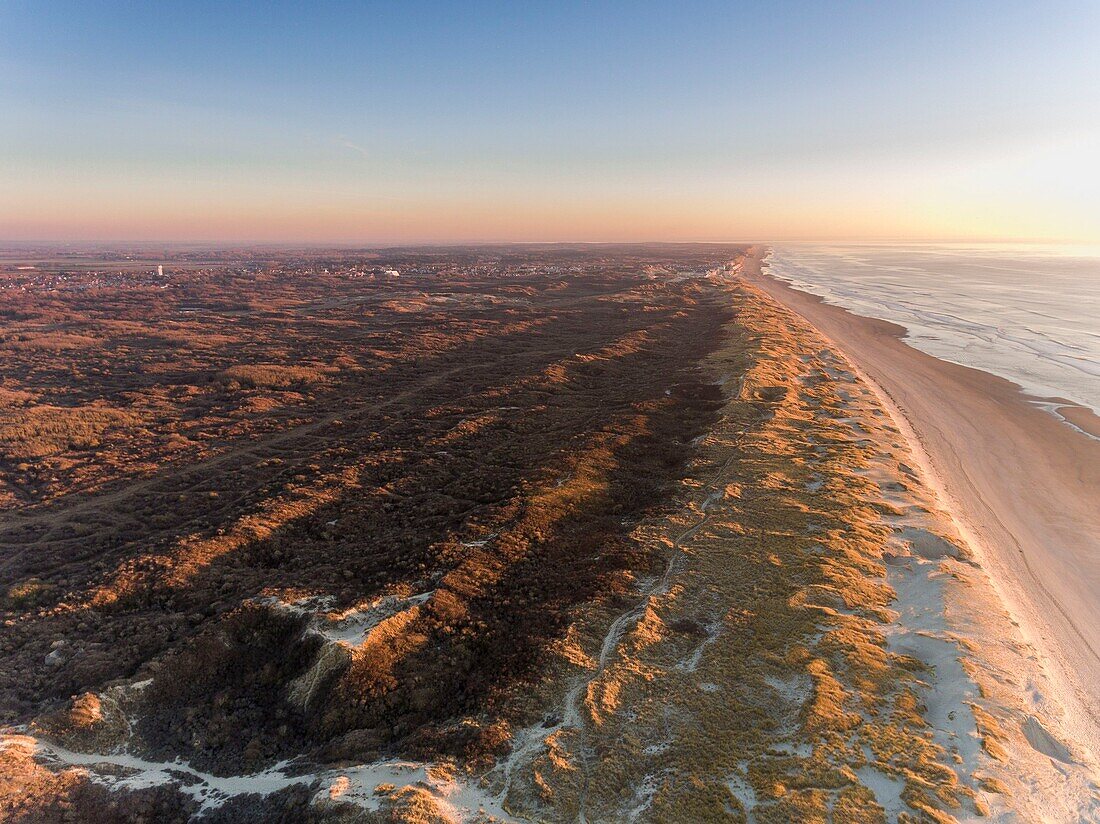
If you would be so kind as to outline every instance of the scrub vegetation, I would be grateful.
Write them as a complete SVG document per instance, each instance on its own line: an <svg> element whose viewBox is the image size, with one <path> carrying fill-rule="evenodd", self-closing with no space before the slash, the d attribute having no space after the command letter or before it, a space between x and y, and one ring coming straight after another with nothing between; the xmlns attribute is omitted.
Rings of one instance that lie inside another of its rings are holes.
<svg viewBox="0 0 1100 824"><path fill-rule="evenodd" d="M901 533L949 555L958 549L928 532L895 529L905 489L898 431L841 361L800 321L731 276L745 249L688 247L394 253L397 257L218 265L172 275L174 287L99 292L55 290L13 312L7 384L7 449L0 470L9 516L2 531L0 712L11 727L0 749L0 813L10 821L442 821L505 818L540 821L945 822L984 811L973 776L960 776L960 749L929 723L929 662L889 641L898 619L886 572ZM961 721L998 758L997 719L960 702ZM31 346L48 310L81 346ZM137 361L111 366L106 353L125 349ZM33 469L15 455L43 452Z"/></svg>
<svg viewBox="0 0 1100 824"><path fill-rule="evenodd" d="M719 420L697 447L676 514L639 525L633 537L662 558L663 577L638 579L644 599L631 613L612 650L602 650L617 603L578 617L550 692L579 678L584 688L544 722L551 729L508 787L509 810L537 820L771 821L948 821L977 812L972 793L956 777L954 755L932 739L917 692L925 664L887 649L884 629L895 617L882 559L891 530L883 521L880 488L865 477L868 466L897 433L868 406L844 400L855 377L837 372L837 360L799 322L747 286L729 295L737 312L724 345L706 360L705 368L727 397Z"/></svg>

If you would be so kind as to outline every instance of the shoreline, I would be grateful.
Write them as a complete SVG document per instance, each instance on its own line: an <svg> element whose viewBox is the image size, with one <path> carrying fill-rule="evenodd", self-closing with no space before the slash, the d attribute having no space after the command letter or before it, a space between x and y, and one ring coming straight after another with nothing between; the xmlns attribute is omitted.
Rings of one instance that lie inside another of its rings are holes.
<svg viewBox="0 0 1100 824"><path fill-rule="evenodd" d="M1069 397L1075 390L1061 386L1048 375L1032 374L1033 366L1020 371L981 357L961 356L972 348L969 340L957 341L953 347L946 344L951 336L923 326L921 317L906 318L891 313L888 304L862 300L855 294L853 303L843 296L845 291L833 289L827 282L816 283L811 275L786 273L781 260L772 261L773 248L758 245L755 249L764 250L762 262L768 276L797 291L819 298L828 305L839 307L855 315L887 324L898 330L898 336L909 346L940 360L1006 380L1031 403L1082 434L1100 441L1100 399L1087 400ZM951 307L943 307L947 317L952 315ZM929 337L938 343L934 344L921 340ZM923 289L919 280L913 285L919 290ZM1018 361L1015 367L1026 366L1025 361ZM967 324L961 315L955 319ZM984 335L976 336L984 341Z"/></svg>
<svg viewBox="0 0 1100 824"><path fill-rule="evenodd" d="M1027 642L1041 655L1040 669L1049 670L1055 695L1037 694L1028 698L1054 716L1060 731L1094 762L1100 749L1100 604L1094 594L1100 590L1100 517L1094 502L1100 499L1100 442L1033 403L1012 381L940 359L909 346L903 339L906 330L898 324L858 315L761 272L762 249L743 268L740 275L811 324L853 362L907 427L913 447L925 455L933 482Z"/></svg>

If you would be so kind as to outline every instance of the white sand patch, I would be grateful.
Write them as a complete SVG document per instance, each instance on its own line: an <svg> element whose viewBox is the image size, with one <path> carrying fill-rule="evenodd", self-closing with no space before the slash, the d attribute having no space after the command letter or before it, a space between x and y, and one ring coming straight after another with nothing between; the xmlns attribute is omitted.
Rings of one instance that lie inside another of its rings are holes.
<svg viewBox="0 0 1100 824"><path fill-rule="evenodd" d="M33 755L37 762L55 770L71 767L85 767L87 779L115 790L136 790L171 784L181 792L195 799L203 810L219 807L235 797L246 795L266 796L295 785L319 785L314 803L325 800L347 802L366 809L378 809L386 792L376 792L379 786L416 787L430 793L453 818L462 822L492 816L501 821L513 820L499 804L499 799L457 777L448 766L398 760L389 760L338 769L299 773L292 771L292 762L284 761L258 773L221 776L195 769L183 761L155 762L127 754L98 754L78 753L29 735L9 734L0 738L0 749L19 748Z"/></svg>
<svg viewBox="0 0 1100 824"><path fill-rule="evenodd" d="M957 545L941 536L924 529L912 527L904 527L897 532L898 536L907 543L911 551L925 560L933 561L948 558L959 558L962 553Z"/></svg>
<svg viewBox="0 0 1100 824"><path fill-rule="evenodd" d="M794 714L800 712L813 693L813 683L809 676L802 675L788 679L782 679L769 675L764 679L768 686L775 691L780 702L788 714Z"/></svg>
<svg viewBox="0 0 1100 824"><path fill-rule="evenodd" d="M90 780L117 790L135 790L175 783L180 791L198 801L203 809L219 806L234 796L249 794L267 795L296 784L310 783L316 776L289 776L284 772L287 762L282 762L262 772L235 776L219 776L197 770L182 761L154 762L124 753L108 754L79 753L28 735L13 734L0 737L0 749L18 748L34 755L36 761L52 768L85 767ZM115 767L123 770L97 771L97 767Z"/></svg>
<svg viewBox="0 0 1100 824"><path fill-rule="evenodd" d="M890 775L870 766L864 766L853 770L861 783L869 789L874 794L876 801L885 811L888 820L895 821L901 812L908 811L912 813L902 799L901 794L905 787L904 780Z"/></svg>
<svg viewBox="0 0 1100 824"><path fill-rule="evenodd" d="M758 803L755 791L745 775L735 774L726 779L726 784L730 791L742 806L749 824L753 824L755 820L753 812Z"/></svg>
<svg viewBox="0 0 1100 824"><path fill-rule="evenodd" d="M318 617L309 630L332 642L354 647L361 645L370 631L384 620L406 609L423 603L430 598L433 592L429 592L407 597L385 596L339 613L329 613Z"/></svg>
<svg viewBox="0 0 1100 824"><path fill-rule="evenodd" d="M705 626L706 637L698 644L690 656L676 665L676 669L683 672L692 673L697 670L702 660L703 655L707 647L715 641L721 633L723 627L721 621L712 621Z"/></svg>
<svg viewBox="0 0 1100 824"><path fill-rule="evenodd" d="M260 598L255 599L256 602L267 606L276 611L298 616L305 615L313 615L330 610L335 602L334 596L308 596L289 602L273 596L272 597Z"/></svg>
<svg viewBox="0 0 1100 824"><path fill-rule="evenodd" d="M1074 759L1069 749L1052 735L1035 716L1029 715L1022 725L1023 732L1028 742L1038 751L1049 757L1068 764L1074 763Z"/></svg>
<svg viewBox="0 0 1100 824"><path fill-rule="evenodd" d="M650 807L655 796L665 778L672 774L672 770L663 770L655 774L646 775L636 788L632 806L626 813L625 820L634 821Z"/></svg>
<svg viewBox="0 0 1100 824"><path fill-rule="evenodd" d="M289 602L273 597L258 600L273 609L296 615L307 615L310 619L306 632L320 636L327 641L350 647L356 647L362 644L372 629L386 619L404 610L421 604L430 598L434 591L403 597L391 595L380 597L340 612L333 611L332 606L335 599L329 596L314 596Z"/></svg>

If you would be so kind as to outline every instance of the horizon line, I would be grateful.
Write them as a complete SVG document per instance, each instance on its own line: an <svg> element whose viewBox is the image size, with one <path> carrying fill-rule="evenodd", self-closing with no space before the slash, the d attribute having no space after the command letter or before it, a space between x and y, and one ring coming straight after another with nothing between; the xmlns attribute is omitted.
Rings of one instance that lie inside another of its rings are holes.
<svg viewBox="0 0 1100 824"><path fill-rule="evenodd" d="M541 240L462 239L386 240L317 240L193 239L10 239L0 238L0 248L26 246L139 246L152 245L173 247L196 246L213 249L224 249L246 246L250 247L327 249L380 248L396 249L421 247L444 248L490 246L532 246L581 245L595 246L654 245L767 245L794 244L910 244L915 245L948 244L1079 246L1089 247L1100 246L1100 240L1033 238L1004 238L900 237L862 237L704 240L698 239L616 239L594 240L565 239Z"/></svg>

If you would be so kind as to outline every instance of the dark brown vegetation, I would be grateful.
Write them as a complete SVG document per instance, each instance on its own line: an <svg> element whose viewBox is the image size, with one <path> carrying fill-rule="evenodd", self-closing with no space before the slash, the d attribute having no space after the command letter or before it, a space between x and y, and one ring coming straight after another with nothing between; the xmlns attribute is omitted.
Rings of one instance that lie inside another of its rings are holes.
<svg viewBox="0 0 1100 824"><path fill-rule="evenodd" d="M90 262L64 276L59 270L0 275L0 501L6 509L0 534L0 713L6 722L24 723L114 683L144 679L131 748L217 772L253 771L300 753L324 763L394 754L489 759L508 747L512 700L540 677L546 647L562 635L569 611L585 601L629 596L633 574L645 573L653 562L629 537L631 523L657 510L722 398L697 370L698 361L716 346L729 313L722 291L698 275L737 256L737 248L685 247L417 251L175 265L163 279L130 271L106 279ZM272 608L264 599L328 596L335 612L385 596L426 596L377 627L301 701L289 700L287 687L314 667L322 640L303 632L306 618ZM148 798L149 816L167 819L159 793Z"/></svg>

